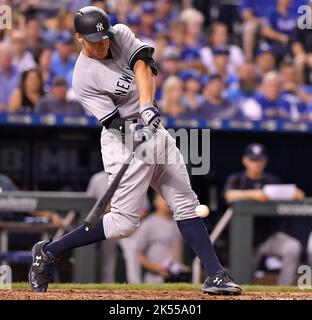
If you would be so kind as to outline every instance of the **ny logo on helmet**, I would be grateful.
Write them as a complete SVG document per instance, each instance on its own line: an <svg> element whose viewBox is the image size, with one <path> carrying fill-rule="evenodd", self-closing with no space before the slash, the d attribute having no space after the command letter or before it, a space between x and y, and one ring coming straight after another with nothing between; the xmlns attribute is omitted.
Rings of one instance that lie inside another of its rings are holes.
<svg viewBox="0 0 312 320"><path fill-rule="evenodd" d="M103 24L102 23L98 23L96 26L97 30L97 32L104 30Z"/></svg>

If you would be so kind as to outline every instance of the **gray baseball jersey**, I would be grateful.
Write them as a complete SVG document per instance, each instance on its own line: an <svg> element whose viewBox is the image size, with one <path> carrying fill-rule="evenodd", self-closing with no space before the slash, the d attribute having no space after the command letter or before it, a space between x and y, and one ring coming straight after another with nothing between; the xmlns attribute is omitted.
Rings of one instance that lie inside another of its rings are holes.
<svg viewBox="0 0 312 320"><path fill-rule="evenodd" d="M118 110L121 117L126 118L135 117L139 115L139 98L134 77L134 72L130 69L130 65L133 58L139 51L150 46L136 38L129 28L126 25L118 24L113 28L118 32L110 42L111 59L97 60L88 57L81 53L78 58L73 73L73 88L84 107L93 114L96 118L102 122L115 114Z"/></svg>
<svg viewBox="0 0 312 320"><path fill-rule="evenodd" d="M146 256L149 261L156 263L163 264L166 260L177 261L177 257L182 257L182 252L175 252L182 249L181 243L182 239L177 226L173 220L162 217L156 214L152 214L143 220L142 225L132 237L136 245L138 251ZM150 272L146 272L144 278L144 282L149 283L156 283L163 282L164 278L161 276ZM180 244L177 247L177 242Z"/></svg>
<svg viewBox="0 0 312 320"><path fill-rule="evenodd" d="M191 187L187 171L181 153L177 148L174 140L161 124L157 131L149 141L140 145L136 151L133 159L122 179L111 201L111 211L103 216L104 232L107 239L117 239L127 237L134 232L140 223L140 214L149 185L160 193L170 206L174 214L174 220L182 220L196 217L195 209L199 202ZM139 118L139 97L134 74L130 67L140 51L150 46L136 38L127 26L120 24L113 27L116 33L110 43L110 59L98 60L90 58L81 53L76 63L73 75L73 88L84 107L103 123L118 112L122 118ZM124 161L131 152L115 134L103 127L101 137L101 149L104 168L109 175L109 184L119 171ZM148 155L155 155L155 161L148 163L139 156L143 154L142 149ZM176 163L164 163L163 159L176 159Z"/></svg>

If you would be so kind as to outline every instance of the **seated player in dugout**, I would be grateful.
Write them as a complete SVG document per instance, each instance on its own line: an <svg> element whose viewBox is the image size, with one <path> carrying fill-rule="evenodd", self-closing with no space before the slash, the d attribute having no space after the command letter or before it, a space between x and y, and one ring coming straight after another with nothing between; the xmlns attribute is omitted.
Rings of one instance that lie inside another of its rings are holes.
<svg viewBox="0 0 312 320"><path fill-rule="evenodd" d="M224 269L217 257L204 222L196 214L196 208L200 205L197 196L192 189L182 155L176 146L176 142L162 126L159 111L154 102L156 66L153 58L154 48L138 39L125 24L111 26L107 14L97 7L89 6L79 10L75 16L74 21L77 39L82 44L82 51L77 60L73 74L73 88L83 106L102 123L101 146L104 169L109 173L110 181L116 176L123 164L122 159L132 154L131 146L125 145L120 137L128 135L138 142L143 142L135 153L111 200L111 211L100 218L95 226L90 228L84 224L55 241L38 242L33 248L33 261L29 274L29 282L33 291L43 292L47 290L56 259L72 249L108 239L118 239L130 236L140 225L140 211L149 186L162 195L173 211L173 216L184 240L190 245L200 260L208 276L203 285L202 291L207 294L218 295L222 294L233 295L241 295L241 289ZM158 153L156 161L147 164L136 152L143 150L150 155ZM175 163L163 163L163 159L176 159ZM126 128L131 121L133 122L130 131Z"/></svg>
<svg viewBox="0 0 312 320"><path fill-rule="evenodd" d="M190 279L191 269L182 262L183 251L182 240L179 230L174 222L170 208L166 202L158 192L154 198L153 202L155 209L153 213L148 215L143 221L141 226L132 237L137 251L139 261L146 271L144 274L144 283L182 282L188 282Z"/></svg>
<svg viewBox="0 0 312 320"><path fill-rule="evenodd" d="M294 284L297 269L300 263L302 251L306 251L309 235L311 232L311 223L304 218L255 218L255 243L254 268L257 269L263 258L273 256L281 259L282 265L277 280L277 285L290 285ZM245 170L241 172L230 175L225 183L224 192L225 200L229 204L235 201L244 200L252 200L264 202L269 200L262 188L268 184L281 184L280 178L265 171L268 160L266 149L262 144L256 143L252 143L246 147L242 160ZM293 200L302 200L305 195L301 189L297 188L294 193Z"/></svg>

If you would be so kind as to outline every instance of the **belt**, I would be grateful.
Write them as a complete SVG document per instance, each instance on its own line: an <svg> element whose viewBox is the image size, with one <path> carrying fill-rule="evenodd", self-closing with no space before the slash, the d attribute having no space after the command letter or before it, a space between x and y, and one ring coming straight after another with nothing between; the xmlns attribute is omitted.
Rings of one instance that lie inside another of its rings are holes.
<svg viewBox="0 0 312 320"><path fill-rule="evenodd" d="M112 129L117 130L123 135L124 135L130 132L130 128L129 130L130 125L134 124L135 123L139 123L140 121L140 119L119 119L123 121L121 121L113 124L112 122L107 123L107 121L104 125L102 122L102 126L107 130L108 130Z"/></svg>

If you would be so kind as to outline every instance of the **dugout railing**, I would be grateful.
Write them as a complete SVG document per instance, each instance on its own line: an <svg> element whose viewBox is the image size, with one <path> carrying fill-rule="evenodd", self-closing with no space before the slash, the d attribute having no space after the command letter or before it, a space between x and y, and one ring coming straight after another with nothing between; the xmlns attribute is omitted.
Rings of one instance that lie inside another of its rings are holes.
<svg viewBox="0 0 312 320"><path fill-rule="evenodd" d="M76 212L77 216L77 225L81 224L95 202L95 199L82 192L0 192L0 212L13 212L17 214L23 212L29 212L45 210L49 210L57 212ZM73 253L74 261L72 271L72 281L79 283L92 283L96 282L96 245L92 245L75 249ZM7 224L3 223L0 226L0 246L2 252L8 249L7 236L7 232L11 230L17 230L20 226L13 223ZM53 235L57 234L57 229L50 224L45 225L34 225L30 224L28 229L24 224L25 232L29 233L33 232L36 233L40 232Z"/></svg>

